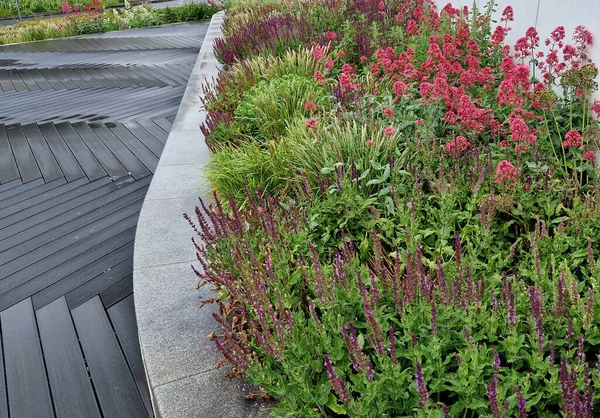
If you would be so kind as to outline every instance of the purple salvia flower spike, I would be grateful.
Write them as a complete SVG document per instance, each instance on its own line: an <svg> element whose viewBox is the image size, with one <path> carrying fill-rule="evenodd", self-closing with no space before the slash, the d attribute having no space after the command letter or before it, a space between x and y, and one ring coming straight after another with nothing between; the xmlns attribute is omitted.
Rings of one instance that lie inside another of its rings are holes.
<svg viewBox="0 0 600 418"><path fill-rule="evenodd" d="M349 395L345 384L343 380L336 375L333 369L333 365L331 361L326 354L323 355L324 361L324 365L326 369L329 379L335 392L339 399L345 403L349 403L350 401Z"/></svg>
<svg viewBox="0 0 600 418"><path fill-rule="evenodd" d="M420 397L419 404L422 408L426 405L429 399L429 394L427 388L425 384L424 376L422 370L421 363L418 361L416 361L416 366L415 379L417 390Z"/></svg>
<svg viewBox="0 0 600 418"><path fill-rule="evenodd" d="M519 417L522 418L527 418L526 405L526 401L519 389L518 385L514 385L514 389L517 396L517 407L519 411Z"/></svg>

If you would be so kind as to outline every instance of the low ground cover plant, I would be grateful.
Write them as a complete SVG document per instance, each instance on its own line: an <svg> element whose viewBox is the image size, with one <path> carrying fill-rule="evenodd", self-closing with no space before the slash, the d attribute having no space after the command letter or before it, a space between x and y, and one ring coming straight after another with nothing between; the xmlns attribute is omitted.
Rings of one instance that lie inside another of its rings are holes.
<svg viewBox="0 0 600 418"><path fill-rule="evenodd" d="M86 8L91 8L91 2L69 2L58 0L19 0L19 6L22 14L64 11L65 4L74 9L84 10ZM16 1L14 0L7 0L0 3L0 16L14 16L18 13ZM107 6L119 4L123 4L121 0L103 0L97 3L102 6Z"/></svg>
<svg viewBox="0 0 600 418"><path fill-rule="evenodd" d="M104 11L96 0L92 5L88 5L83 8L73 7L65 3L63 7L67 14L66 18L51 19L25 22L0 28L0 45L5 44L66 37L78 35L144 27L172 23L185 22L210 18L215 13L220 10L220 6L205 4L193 4L172 8L156 9L145 5L133 7L126 1L124 9L113 9Z"/></svg>
<svg viewBox="0 0 600 418"><path fill-rule="evenodd" d="M235 375L243 376L278 402L271 417L353 416L509 417L591 417L600 415L600 342L598 296L600 237L598 154L600 103L592 98L597 89L597 68L589 55L592 33L579 25L570 39L562 26L543 36L532 27L513 46L504 43L514 17L511 6L500 12L498 24L493 1L482 10L446 6L439 10L429 1L317 0L310 2L232 1L224 26L225 35L214 47L226 67L204 96L207 118L202 130L214 155L207 172L216 192L211 202L202 202L194 217L186 216L198 235L194 240L200 265L194 268L201 282L215 287L219 312L213 315L223 329L213 340Z"/></svg>

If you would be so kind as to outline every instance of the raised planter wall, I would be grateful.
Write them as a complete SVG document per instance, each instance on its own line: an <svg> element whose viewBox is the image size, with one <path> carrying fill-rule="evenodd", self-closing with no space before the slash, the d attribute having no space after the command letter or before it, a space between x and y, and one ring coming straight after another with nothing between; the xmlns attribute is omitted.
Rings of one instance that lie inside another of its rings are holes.
<svg viewBox="0 0 600 418"><path fill-rule="evenodd" d="M245 401L239 381L226 379L228 368L216 369L215 365L221 356L216 352L214 343L206 337L212 332L219 332L218 325L211 316L211 307L200 308L200 300L213 296L208 286L197 290L198 281L190 267L195 261L195 252L191 242L193 231L182 215L186 213L193 214L199 196L208 197L209 187L204 180L203 169L210 155L199 127L205 116L200 100L204 86L219 74L220 67L213 53L213 41L222 35L221 28L224 12L219 12L212 19L172 128L142 208L136 232L134 256L134 298L140 345L156 418L240 418L265 417L267 408L259 403Z"/></svg>

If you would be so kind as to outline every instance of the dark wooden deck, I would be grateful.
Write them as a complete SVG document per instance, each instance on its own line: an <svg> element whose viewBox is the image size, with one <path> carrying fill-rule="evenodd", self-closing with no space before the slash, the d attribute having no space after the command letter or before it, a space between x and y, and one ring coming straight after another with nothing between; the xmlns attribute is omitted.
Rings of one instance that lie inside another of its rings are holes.
<svg viewBox="0 0 600 418"><path fill-rule="evenodd" d="M196 59L208 23L197 23L0 47L0 417L40 418L45 417L135 417L147 417L152 413L137 336L132 293L133 242L138 214Z"/></svg>

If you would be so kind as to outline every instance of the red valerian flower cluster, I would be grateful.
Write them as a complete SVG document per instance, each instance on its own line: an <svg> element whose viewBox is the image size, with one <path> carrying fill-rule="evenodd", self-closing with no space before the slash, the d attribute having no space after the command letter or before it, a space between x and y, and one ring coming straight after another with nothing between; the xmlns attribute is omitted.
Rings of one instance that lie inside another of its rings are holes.
<svg viewBox="0 0 600 418"><path fill-rule="evenodd" d="M336 94L350 98L363 93L363 79L357 75L366 71L376 83L376 89L369 85L369 95L391 94L394 104L417 97L420 105L442 106L444 127L455 138L445 144L444 150L447 155L457 158L478 145L478 141L491 137L503 148L518 155L534 149L538 136L546 133L541 127L539 131L540 111L550 111L558 96L552 94L565 71L579 67L587 62L593 34L584 27L579 25L573 33L573 45L565 43L566 31L562 25L555 28L544 42L549 49L547 53L540 51L540 36L535 27L530 27L512 48L504 43L510 30L509 24L514 21L514 10L509 6L503 10L500 21L486 44L481 42L477 27L490 27L486 16L478 16L476 24L471 21L472 15L467 8L457 9L448 4L438 13L431 3L427 7L401 4L391 5L381 2L376 13L384 14L401 26L409 39L414 38L416 44L424 42L418 38L427 33L427 54L417 53L411 43L401 51L389 46L382 47L370 55L346 46L341 50L344 35L329 30L325 34L326 41L313 50L322 70L314 72L314 79L322 87L330 76L337 82ZM508 160L510 154L499 166L497 181L502 184L514 184L517 170ZM579 132L570 132L564 138L563 147L579 147L583 145ZM392 107L383 106L383 116L389 120L396 118ZM600 117L600 101L596 101L588 107ZM391 125L384 129L384 136L392 136L397 132ZM456 31L440 30L442 23L454 26ZM498 66L489 59L490 54L502 63ZM508 118L500 116L498 109L509 114ZM532 83L539 75L543 82ZM586 161L592 161L590 152ZM424 122L420 118L417 127ZM488 100L495 97L495 102Z"/></svg>
<svg viewBox="0 0 600 418"><path fill-rule="evenodd" d="M466 137L462 136L457 136L455 139L447 143L444 148L446 154L453 157L457 157L463 154L470 148L470 144Z"/></svg>
<svg viewBox="0 0 600 418"><path fill-rule="evenodd" d="M496 183L505 185L511 187L516 183L517 175L517 171L514 165L507 160L503 160L498 163L496 171Z"/></svg>
<svg viewBox="0 0 600 418"><path fill-rule="evenodd" d="M316 119L312 118L310 118L306 120L306 127L310 129L314 132L316 131L318 123Z"/></svg>
<svg viewBox="0 0 600 418"><path fill-rule="evenodd" d="M317 106L314 102L310 101L306 101L308 102L305 102L304 108L307 112L312 113L317 111L318 110Z"/></svg>
<svg viewBox="0 0 600 418"><path fill-rule="evenodd" d="M567 148L574 147L579 147L583 146L583 142L581 140L581 134L576 130L571 130L566 133L564 137L565 141L563 143L563 147Z"/></svg>

